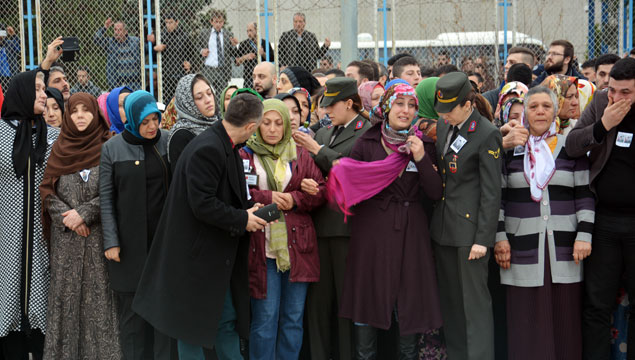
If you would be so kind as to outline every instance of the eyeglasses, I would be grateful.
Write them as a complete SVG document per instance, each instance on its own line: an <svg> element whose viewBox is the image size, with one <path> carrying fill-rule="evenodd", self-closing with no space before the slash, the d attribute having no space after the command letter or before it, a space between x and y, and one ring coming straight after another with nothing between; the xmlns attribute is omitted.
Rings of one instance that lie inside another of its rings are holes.
<svg viewBox="0 0 635 360"><path fill-rule="evenodd" d="M560 53L553 52L549 52L545 55L547 55L547 57L553 57L560 56L564 56L564 54Z"/></svg>

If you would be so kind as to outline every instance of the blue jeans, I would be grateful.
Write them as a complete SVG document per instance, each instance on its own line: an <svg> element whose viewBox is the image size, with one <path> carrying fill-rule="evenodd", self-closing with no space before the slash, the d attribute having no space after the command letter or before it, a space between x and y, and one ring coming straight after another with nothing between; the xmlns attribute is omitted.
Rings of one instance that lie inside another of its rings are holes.
<svg viewBox="0 0 635 360"><path fill-rule="evenodd" d="M252 315L249 350L250 354L250 360L297 359L301 348L303 335L303 315L308 283L288 281L290 271L278 272L275 259L267 259L267 299L251 299Z"/></svg>
<svg viewBox="0 0 635 360"><path fill-rule="evenodd" d="M235 324L237 315L232 302L231 291L228 289L225 299L215 341L215 351L219 360L242 360L243 358L240 352L240 342L239 337L235 329ZM200 345L194 345L178 340L178 351L180 360L205 360L203 349Z"/></svg>

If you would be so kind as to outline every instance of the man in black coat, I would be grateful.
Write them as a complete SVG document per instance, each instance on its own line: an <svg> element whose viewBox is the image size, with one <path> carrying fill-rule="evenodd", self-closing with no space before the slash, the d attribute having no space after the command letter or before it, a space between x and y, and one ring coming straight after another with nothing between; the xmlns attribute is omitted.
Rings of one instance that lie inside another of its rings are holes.
<svg viewBox="0 0 635 360"><path fill-rule="evenodd" d="M298 66L304 68L310 72L316 68L317 64L317 59L322 58L326 53L330 45L330 40L326 38L322 47L319 46L317 39L314 33L305 30L306 18L303 13L295 13L293 19L293 29L283 33L279 41L279 63L280 67Z"/></svg>
<svg viewBox="0 0 635 360"><path fill-rule="evenodd" d="M242 162L238 152L239 148L258 128L264 107L255 95L245 93L232 98L224 118L191 141L180 156L156 234L134 299L133 310L162 332L179 341L179 352L181 357L202 359L214 357L213 348L220 359L239 358L239 336L247 338L249 331L248 256L248 237L245 232L263 230L267 223L252 213L262 205L258 204L250 208Z"/></svg>

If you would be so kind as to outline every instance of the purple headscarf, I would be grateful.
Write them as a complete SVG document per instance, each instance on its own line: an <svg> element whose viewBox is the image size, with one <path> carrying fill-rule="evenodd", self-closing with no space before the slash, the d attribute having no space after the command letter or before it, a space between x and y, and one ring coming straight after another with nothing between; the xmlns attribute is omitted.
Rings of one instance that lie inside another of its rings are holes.
<svg viewBox="0 0 635 360"><path fill-rule="evenodd" d="M376 86L381 86L380 82L374 81L368 81L361 84L358 88L358 93L362 101L363 108L370 113L372 109L372 94Z"/></svg>

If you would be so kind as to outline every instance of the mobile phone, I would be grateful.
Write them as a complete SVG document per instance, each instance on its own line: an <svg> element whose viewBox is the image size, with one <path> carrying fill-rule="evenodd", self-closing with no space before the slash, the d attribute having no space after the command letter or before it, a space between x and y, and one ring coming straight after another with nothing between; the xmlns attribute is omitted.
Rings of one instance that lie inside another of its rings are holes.
<svg viewBox="0 0 635 360"><path fill-rule="evenodd" d="M280 212L277 206L277 204L273 203L271 204L266 206L255 211L254 214L255 215L259 217L268 222L271 222L280 218Z"/></svg>
<svg viewBox="0 0 635 360"><path fill-rule="evenodd" d="M7 37L7 33L6 30L0 30L0 37Z"/></svg>

